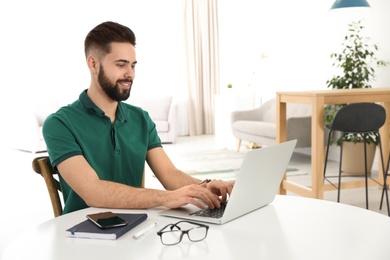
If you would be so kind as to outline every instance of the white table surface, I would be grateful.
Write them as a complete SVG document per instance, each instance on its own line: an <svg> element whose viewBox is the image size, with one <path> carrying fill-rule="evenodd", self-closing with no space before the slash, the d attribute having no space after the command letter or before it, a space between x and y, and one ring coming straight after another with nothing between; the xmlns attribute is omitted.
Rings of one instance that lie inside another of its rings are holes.
<svg viewBox="0 0 390 260"><path fill-rule="evenodd" d="M156 232L168 223L175 223L178 219L157 216L158 208L146 211L149 217L146 221L116 240L103 240L71 238L65 236L65 230L74 225L84 220L87 213L104 211L104 209L90 208L65 215L51 220L25 231L8 245L2 255L2 260L19 259L51 259L95 259L215 259L295 259L299 260L310 259L344 259L373 259L377 260L390 259L390 218L384 215L363 209L333 202L292 196L277 196L270 205L223 225L211 225L207 238L203 241L194 243L189 241L185 236L180 244L173 246L163 246ZM156 228L137 240L132 235L154 221L158 222ZM111 210L115 212L142 212L135 210Z"/></svg>

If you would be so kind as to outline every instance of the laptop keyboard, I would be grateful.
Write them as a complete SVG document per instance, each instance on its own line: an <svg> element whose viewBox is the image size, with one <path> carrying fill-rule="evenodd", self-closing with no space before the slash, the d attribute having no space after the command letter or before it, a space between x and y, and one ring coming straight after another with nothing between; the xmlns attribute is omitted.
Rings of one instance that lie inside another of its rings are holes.
<svg viewBox="0 0 390 260"><path fill-rule="evenodd" d="M205 217L217 218L221 218L222 217L225 210L227 204L221 204L221 207L219 208L210 209L210 208L203 209L190 214L191 215Z"/></svg>

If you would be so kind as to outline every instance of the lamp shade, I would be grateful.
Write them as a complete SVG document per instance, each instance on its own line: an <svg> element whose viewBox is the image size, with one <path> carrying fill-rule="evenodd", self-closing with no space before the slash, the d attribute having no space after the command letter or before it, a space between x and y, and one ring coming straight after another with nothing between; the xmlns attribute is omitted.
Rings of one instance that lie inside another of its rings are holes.
<svg viewBox="0 0 390 260"><path fill-rule="evenodd" d="M331 9L343 8L352 7L370 7L369 3L365 0L336 0L332 6Z"/></svg>

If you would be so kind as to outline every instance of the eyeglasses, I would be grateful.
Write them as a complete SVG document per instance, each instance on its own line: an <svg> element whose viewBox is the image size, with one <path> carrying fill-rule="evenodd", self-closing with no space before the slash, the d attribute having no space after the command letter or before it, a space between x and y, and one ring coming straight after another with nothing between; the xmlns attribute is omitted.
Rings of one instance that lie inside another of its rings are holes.
<svg viewBox="0 0 390 260"><path fill-rule="evenodd" d="M174 245L180 243L182 239L184 234L188 234L187 235L190 241L195 242L201 241L207 237L209 226L207 225L186 221L180 221L174 224L169 224L156 233L160 238L162 244L167 245ZM188 228L184 230L183 228Z"/></svg>

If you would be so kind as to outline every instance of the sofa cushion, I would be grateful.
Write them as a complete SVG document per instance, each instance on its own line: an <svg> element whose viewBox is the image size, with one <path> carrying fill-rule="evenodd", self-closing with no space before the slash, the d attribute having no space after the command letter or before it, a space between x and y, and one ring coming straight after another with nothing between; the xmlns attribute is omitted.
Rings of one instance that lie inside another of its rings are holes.
<svg viewBox="0 0 390 260"><path fill-rule="evenodd" d="M154 122L156 125L157 132L169 132L169 122L167 121L154 121Z"/></svg>
<svg viewBox="0 0 390 260"><path fill-rule="evenodd" d="M273 123L268 122L252 121L247 121L241 120L243 121L237 121L233 123L233 130L245 133L250 134L272 138L276 138L276 125Z"/></svg>
<svg viewBox="0 0 390 260"><path fill-rule="evenodd" d="M165 97L144 97L130 98L129 101L132 105L138 106L142 108L144 110L148 112L153 121L167 121L172 100L172 96L167 96Z"/></svg>

